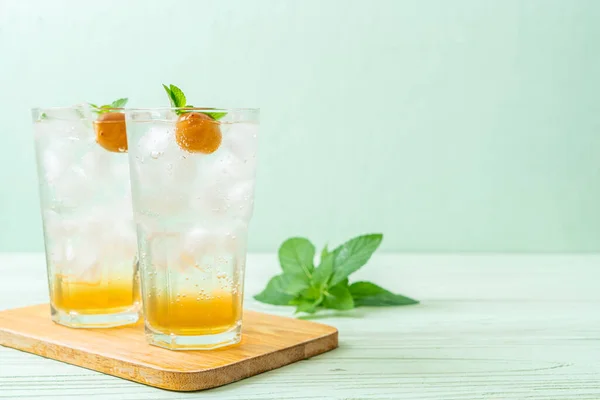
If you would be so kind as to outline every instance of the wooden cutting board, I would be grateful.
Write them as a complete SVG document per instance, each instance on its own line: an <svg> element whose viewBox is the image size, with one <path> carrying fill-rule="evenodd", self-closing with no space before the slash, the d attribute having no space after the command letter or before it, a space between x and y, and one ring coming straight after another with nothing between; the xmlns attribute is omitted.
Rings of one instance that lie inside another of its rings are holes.
<svg viewBox="0 0 600 400"><path fill-rule="evenodd" d="M122 327L106 329L72 329L53 323L50 318L49 304L0 311L0 345L13 348L156 387L178 391L192 391L212 388L233 382L332 350L338 346L338 330L330 326L312 322L250 311L244 311L242 342L238 345L207 351L173 351L149 345L145 342L143 323Z"/></svg>

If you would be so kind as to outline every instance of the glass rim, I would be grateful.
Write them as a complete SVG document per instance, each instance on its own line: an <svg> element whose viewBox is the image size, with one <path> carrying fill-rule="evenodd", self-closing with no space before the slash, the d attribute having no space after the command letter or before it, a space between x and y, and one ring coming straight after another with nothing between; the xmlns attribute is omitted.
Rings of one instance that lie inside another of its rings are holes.
<svg viewBox="0 0 600 400"><path fill-rule="evenodd" d="M147 108L135 107L119 109L128 112L142 111L149 112L174 111L186 111L207 112L211 113L218 112L259 112L261 108L220 108L198 107L153 107Z"/></svg>
<svg viewBox="0 0 600 400"><path fill-rule="evenodd" d="M259 112L261 108L219 108L197 107L122 107L120 108L105 108L102 110L111 111L156 111L187 111L210 112ZM31 112L57 111L71 110L79 108L87 108L85 107L94 108L86 104L79 104L81 105L65 106L41 107L32 107Z"/></svg>
<svg viewBox="0 0 600 400"><path fill-rule="evenodd" d="M86 107L84 106L86 105L76 105L72 106L62 106L42 107L32 107L31 110L33 112L55 111L61 111L77 109Z"/></svg>

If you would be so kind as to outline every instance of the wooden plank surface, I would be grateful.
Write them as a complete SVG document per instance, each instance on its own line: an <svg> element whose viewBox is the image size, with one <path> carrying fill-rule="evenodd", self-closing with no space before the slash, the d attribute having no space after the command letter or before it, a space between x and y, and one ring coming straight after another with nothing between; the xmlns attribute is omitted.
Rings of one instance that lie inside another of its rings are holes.
<svg viewBox="0 0 600 400"><path fill-rule="evenodd" d="M372 280L398 292L421 299L422 305L387 309L359 309L346 313L332 313L314 320L335 326L339 329L340 347L335 351L218 388L196 393L175 393L149 387L10 349L0 347L0 399L67 399L71 398L140 400L145 399L337 399L341 400L382 399L478 400L485 399L600 400L600 255L400 255L376 255L367 267L357 273L357 278ZM47 301L43 255L5 255L0 258L0 308L9 308ZM248 260L246 308L289 316L294 310L257 303L248 296L258 292L277 269L276 255L252 255Z"/></svg>
<svg viewBox="0 0 600 400"><path fill-rule="evenodd" d="M53 323L49 317L49 304L30 306L0 311L0 344L9 347L156 387L178 391L194 391L220 386L314 356L336 348L338 343L337 329L323 324L251 311L244 312L242 342L238 345L211 351L172 351L146 344L143 323L110 329L70 329Z"/></svg>

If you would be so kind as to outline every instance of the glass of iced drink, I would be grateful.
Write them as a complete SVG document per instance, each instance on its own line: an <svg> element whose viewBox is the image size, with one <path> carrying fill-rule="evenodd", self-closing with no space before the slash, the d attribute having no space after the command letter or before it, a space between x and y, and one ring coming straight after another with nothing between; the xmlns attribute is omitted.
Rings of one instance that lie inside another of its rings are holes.
<svg viewBox="0 0 600 400"><path fill-rule="evenodd" d="M139 303L139 287L137 269L137 247L132 213L124 115L118 110L106 110L101 114L95 113L87 105L73 107L40 109L32 109L41 207L43 223L52 319L57 323L71 327L86 328L110 327L133 323L138 320Z"/></svg>
<svg viewBox="0 0 600 400"><path fill-rule="evenodd" d="M166 108L127 110L127 124L134 213L137 229L146 335L150 343L173 350L211 349L238 343L241 338L243 284L248 226L253 210L259 113L256 109L187 109Z"/></svg>

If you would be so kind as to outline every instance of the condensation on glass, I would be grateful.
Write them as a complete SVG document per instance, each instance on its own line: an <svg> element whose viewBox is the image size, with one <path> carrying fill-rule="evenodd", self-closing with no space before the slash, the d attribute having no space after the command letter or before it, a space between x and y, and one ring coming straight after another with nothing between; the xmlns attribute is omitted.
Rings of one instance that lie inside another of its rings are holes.
<svg viewBox="0 0 600 400"><path fill-rule="evenodd" d="M117 151L108 151L97 143L95 126L98 115L85 105L75 107L38 109L32 110L41 210L43 223L52 318L55 322L72 327L110 327L137 322L139 315L139 288L137 268L137 250L131 203L128 157L124 149Z"/></svg>
<svg viewBox="0 0 600 400"><path fill-rule="evenodd" d="M184 113L174 109L141 109L127 111L127 126L134 212L137 229L146 335L150 343L171 349L209 349L237 343L241 339L243 280L246 258L248 224L252 216L257 158L257 143L259 112L253 109L205 110L185 110L186 113L208 113L219 116L219 120L203 118L203 127L182 131L181 121ZM217 142L207 142L215 139L215 134L220 136ZM189 135L182 139L181 134Z"/></svg>

